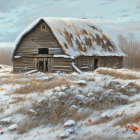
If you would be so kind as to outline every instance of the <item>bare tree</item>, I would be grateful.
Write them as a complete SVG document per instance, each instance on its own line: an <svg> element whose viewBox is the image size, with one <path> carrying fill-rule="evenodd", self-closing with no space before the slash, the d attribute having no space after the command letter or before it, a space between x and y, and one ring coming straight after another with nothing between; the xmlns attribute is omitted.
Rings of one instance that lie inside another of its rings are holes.
<svg viewBox="0 0 140 140"><path fill-rule="evenodd" d="M119 35L118 38L118 44L122 50L122 51L128 56L124 58L124 67L127 68L140 68L140 43L136 41L133 34L130 34L126 37L122 35Z"/></svg>
<svg viewBox="0 0 140 140"><path fill-rule="evenodd" d="M7 46L6 47L4 46L5 47L1 46L3 47L0 46L0 64L11 65L12 65L12 62L11 62L13 50L15 48Z"/></svg>

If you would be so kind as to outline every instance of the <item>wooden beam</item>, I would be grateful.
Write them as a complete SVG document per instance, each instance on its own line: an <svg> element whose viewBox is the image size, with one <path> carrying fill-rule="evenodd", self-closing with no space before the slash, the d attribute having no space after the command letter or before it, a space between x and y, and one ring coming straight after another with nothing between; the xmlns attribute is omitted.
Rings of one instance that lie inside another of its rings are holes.
<svg viewBox="0 0 140 140"><path fill-rule="evenodd" d="M46 72L46 59L44 57L44 72Z"/></svg>
<svg viewBox="0 0 140 140"><path fill-rule="evenodd" d="M53 55L49 54L31 54L25 55L25 54L21 56L23 57L36 57L40 58L49 57L53 57Z"/></svg>

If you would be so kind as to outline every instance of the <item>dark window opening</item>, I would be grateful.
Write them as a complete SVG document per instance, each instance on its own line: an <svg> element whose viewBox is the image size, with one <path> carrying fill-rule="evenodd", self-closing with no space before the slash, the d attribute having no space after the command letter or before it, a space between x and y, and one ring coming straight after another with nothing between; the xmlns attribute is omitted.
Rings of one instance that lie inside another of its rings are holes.
<svg viewBox="0 0 140 140"><path fill-rule="evenodd" d="M45 30L46 28L46 26L44 25L40 27L42 28L40 29Z"/></svg>
<svg viewBox="0 0 140 140"><path fill-rule="evenodd" d="M48 48L39 48L38 50L38 54L48 54L49 53Z"/></svg>
<svg viewBox="0 0 140 140"><path fill-rule="evenodd" d="M98 67L98 59L94 59L94 69L97 69Z"/></svg>

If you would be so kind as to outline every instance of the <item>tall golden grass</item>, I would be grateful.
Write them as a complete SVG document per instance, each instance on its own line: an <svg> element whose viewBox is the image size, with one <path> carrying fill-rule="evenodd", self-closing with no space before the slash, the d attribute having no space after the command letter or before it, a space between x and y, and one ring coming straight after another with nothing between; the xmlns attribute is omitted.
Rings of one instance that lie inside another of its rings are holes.
<svg viewBox="0 0 140 140"><path fill-rule="evenodd" d="M114 69L115 70L104 69L100 69L100 68L95 71L98 72L100 74L109 75L113 77L118 78L125 80L133 80L140 79L140 78L128 73L123 73L118 71Z"/></svg>

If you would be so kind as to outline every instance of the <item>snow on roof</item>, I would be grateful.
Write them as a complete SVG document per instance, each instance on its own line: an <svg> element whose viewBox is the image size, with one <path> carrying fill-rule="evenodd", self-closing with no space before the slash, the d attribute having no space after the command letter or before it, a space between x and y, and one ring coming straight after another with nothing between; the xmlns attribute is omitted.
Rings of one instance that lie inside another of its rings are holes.
<svg viewBox="0 0 140 140"><path fill-rule="evenodd" d="M81 55L88 56L94 56L92 55L99 56L126 56L121 50L118 46L116 46L114 42L107 36L105 35L101 29L94 25L93 20L91 19L87 19L69 18L40 18L36 20L30 25L20 34L16 40L15 45L15 51L18 46L18 45L24 36L26 34L34 28L41 20L45 21L48 26L49 26L57 40L65 54L71 56L76 57Z"/></svg>

